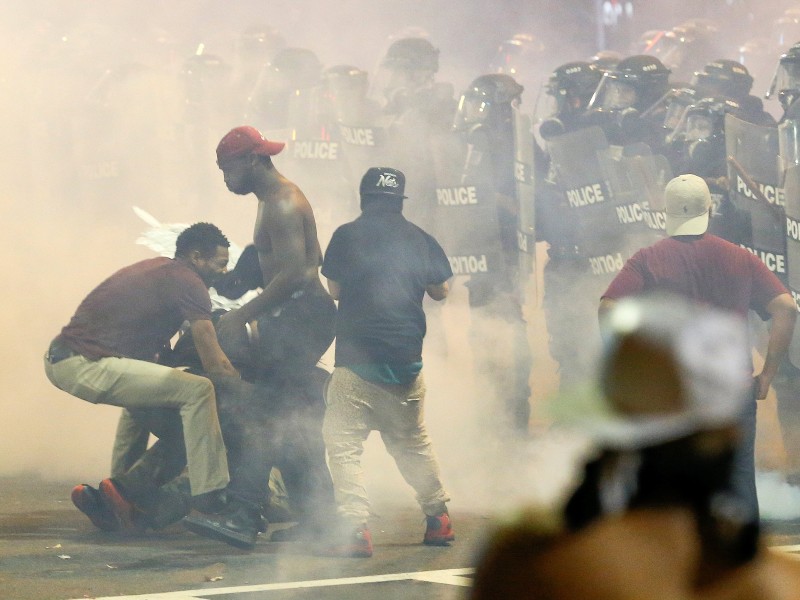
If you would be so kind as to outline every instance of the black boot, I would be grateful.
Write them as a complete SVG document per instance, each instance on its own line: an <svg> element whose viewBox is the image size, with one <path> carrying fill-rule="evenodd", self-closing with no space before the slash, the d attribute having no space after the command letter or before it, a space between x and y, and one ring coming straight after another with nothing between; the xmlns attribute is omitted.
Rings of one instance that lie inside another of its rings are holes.
<svg viewBox="0 0 800 600"><path fill-rule="evenodd" d="M183 519L184 526L189 530L199 535L220 541L244 550L252 550L255 545L260 528L266 529L259 507L238 499L231 499L225 511L219 515L194 513Z"/></svg>

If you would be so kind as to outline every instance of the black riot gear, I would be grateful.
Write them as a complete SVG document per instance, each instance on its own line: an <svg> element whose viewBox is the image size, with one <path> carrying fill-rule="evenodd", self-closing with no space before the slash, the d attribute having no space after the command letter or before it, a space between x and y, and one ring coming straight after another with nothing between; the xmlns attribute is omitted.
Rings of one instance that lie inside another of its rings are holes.
<svg viewBox="0 0 800 600"><path fill-rule="evenodd" d="M714 97L724 97L736 100L740 99L748 95L753 85L753 78L744 65L736 61L724 59L718 59L706 64L703 70L695 73L692 84L697 92L699 98Z"/></svg>
<svg viewBox="0 0 800 600"><path fill-rule="evenodd" d="M646 55L636 55L621 60L615 69L605 74L590 104L590 108L610 110L622 110L628 108L633 108L641 112L645 110L661 98L668 91L670 70L666 68L658 58Z"/></svg>
<svg viewBox="0 0 800 600"><path fill-rule="evenodd" d="M771 98L776 94L785 112L800 96L800 42L794 44L791 48L780 57L778 66L766 98Z"/></svg>
<svg viewBox="0 0 800 600"><path fill-rule="evenodd" d="M411 37L397 40L390 45L382 62L382 66L399 70L427 71L432 75L439 71L439 51L426 38Z"/></svg>
<svg viewBox="0 0 800 600"><path fill-rule="evenodd" d="M549 116L540 125L540 135L545 139L549 139L554 136L576 128L578 117L584 113L604 73L592 63L581 61L576 61L563 64L553 71L545 88L546 93L552 98L553 108L549 111Z"/></svg>
<svg viewBox="0 0 800 600"><path fill-rule="evenodd" d="M625 145L638 142L648 143L653 150L661 143L664 106L662 101L669 90L669 80L670 70L665 67L658 58L646 55L636 55L622 60L613 71L605 73L592 98L587 111L582 120L586 126L598 125L602 128L609 142L616 145ZM660 110L653 110L657 104Z"/></svg>
<svg viewBox="0 0 800 600"><path fill-rule="evenodd" d="M511 75L497 73L480 76L474 80L460 98L454 122L454 128L458 130L467 129L477 124L481 124L493 127L500 123L507 123L511 117L511 107L514 103L518 104L524 87L517 83Z"/></svg>
<svg viewBox="0 0 800 600"><path fill-rule="evenodd" d="M322 65L314 52L306 48L290 47L278 52L273 59L262 71L253 91L248 98L248 116L256 122L262 122L266 125L263 129L278 129L288 127L297 127L307 119L310 107L306 106L309 102L313 88L319 85Z"/></svg>
<svg viewBox="0 0 800 600"><path fill-rule="evenodd" d="M687 109L681 122L672 134L669 154L674 172L689 173L708 178L716 178L722 176L727 172L725 138L725 115L729 113L739 117L741 110L740 105L731 99L721 97L701 99Z"/></svg>

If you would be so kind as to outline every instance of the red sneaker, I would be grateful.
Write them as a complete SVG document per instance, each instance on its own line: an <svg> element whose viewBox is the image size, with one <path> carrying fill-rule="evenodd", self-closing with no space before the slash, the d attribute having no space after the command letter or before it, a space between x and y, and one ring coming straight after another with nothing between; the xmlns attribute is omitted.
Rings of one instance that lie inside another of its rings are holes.
<svg viewBox="0 0 800 600"><path fill-rule="evenodd" d="M105 504L112 512L121 530L133 531L138 529L135 523L135 518L136 510L133 504L128 501L123 495L112 479L107 478L101 481L99 485L99 490Z"/></svg>
<svg viewBox="0 0 800 600"><path fill-rule="evenodd" d="M444 512L436 516L426 516L426 523L427 525L423 542L425 545L438 546L449 546L449 542L455 541L455 536L452 528L452 524L448 513Z"/></svg>
<svg viewBox="0 0 800 600"><path fill-rule="evenodd" d="M371 557L373 553L373 548L371 534L365 524L354 529L350 534L340 538L335 539L322 548L319 554L324 556L339 557L366 558Z"/></svg>
<svg viewBox="0 0 800 600"><path fill-rule="evenodd" d="M71 499L74 505L84 514L89 518L93 525L104 531L115 531L119 529L119 524L114 514L104 501L102 495L98 490L87 484L78 484L73 489L71 493Z"/></svg>

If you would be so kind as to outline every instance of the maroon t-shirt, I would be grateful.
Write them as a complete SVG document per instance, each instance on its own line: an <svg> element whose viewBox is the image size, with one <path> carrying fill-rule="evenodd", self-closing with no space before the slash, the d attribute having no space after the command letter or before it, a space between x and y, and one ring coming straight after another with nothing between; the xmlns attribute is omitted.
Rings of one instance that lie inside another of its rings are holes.
<svg viewBox="0 0 800 600"><path fill-rule="evenodd" d="M682 236L666 238L637 252L629 259L602 296L615 299L657 290L672 292L716 307L734 311L745 317L749 309L753 309L765 319L769 317L766 307L773 298L788 291L776 276L754 255L748 251L711 234L707 233L699 236Z"/></svg>
<svg viewBox="0 0 800 600"><path fill-rule="evenodd" d="M151 361L166 346L185 321L211 320L211 304L208 289L198 274L180 262L166 257L159 257L142 261L117 271L91 292L82 302L68 325L63 328L59 337L73 350L93 360L103 357L125 357Z"/></svg>

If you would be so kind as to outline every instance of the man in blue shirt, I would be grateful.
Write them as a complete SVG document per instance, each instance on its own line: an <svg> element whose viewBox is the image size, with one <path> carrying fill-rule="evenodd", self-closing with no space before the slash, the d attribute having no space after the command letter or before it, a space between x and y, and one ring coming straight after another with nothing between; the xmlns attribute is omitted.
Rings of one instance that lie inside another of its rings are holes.
<svg viewBox="0 0 800 600"><path fill-rule="evenodd" d="M438 464L423 420L425 388L422 372L422 346L427 324L421 303L426 293L436 301L446 298L452 273L448 259L435 239L402 216L405 182L404 174L394 168L370 168L361 180L360 190L362 214L355 220L335 230L324 258L322 273L327 279L331 295L337 300L335 369L329 383L323 432L335 493L338 513L342 523L340 534L325 548L325 555L367 557L372 555L372 541L366 522L370 512L360 460L364 442L372 429L378 431L406 481L415 489L418 501L428 520L424 544L445 546L455 539L445 503L450 500L440 481Z"/></svg>

